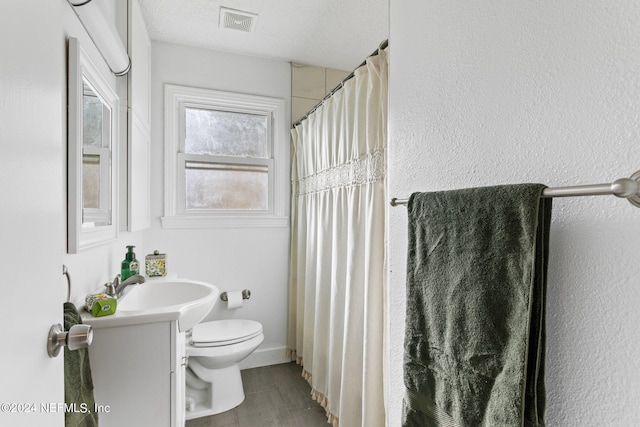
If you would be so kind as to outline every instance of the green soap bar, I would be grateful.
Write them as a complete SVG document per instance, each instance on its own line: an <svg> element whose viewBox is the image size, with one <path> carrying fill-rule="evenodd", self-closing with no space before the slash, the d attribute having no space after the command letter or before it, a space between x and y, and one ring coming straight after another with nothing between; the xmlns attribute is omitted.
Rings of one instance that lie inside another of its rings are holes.
<svg viewBox="0 0 640 427"><path fill-rule="evenodd" d="M103 299L93 302L91 309L92 316L98 317L110 315L116 313L117 303L116 299L112 298Z"/></svg>

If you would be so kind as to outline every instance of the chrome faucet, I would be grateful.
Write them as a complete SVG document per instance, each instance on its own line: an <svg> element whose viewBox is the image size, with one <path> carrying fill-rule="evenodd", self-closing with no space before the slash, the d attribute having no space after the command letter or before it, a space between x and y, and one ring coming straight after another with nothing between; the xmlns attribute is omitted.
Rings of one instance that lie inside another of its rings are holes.
<svg viewBox="0 0 640 427"><path fill-rule="evenodd" d="M113 281L113 282L105 284L107 295L113 296L117 298L121 297L125 289L130 285L141 284L145 282L144 276L138 274L129 277L123 281L120 281L121 275L117 274Z"/></svg>

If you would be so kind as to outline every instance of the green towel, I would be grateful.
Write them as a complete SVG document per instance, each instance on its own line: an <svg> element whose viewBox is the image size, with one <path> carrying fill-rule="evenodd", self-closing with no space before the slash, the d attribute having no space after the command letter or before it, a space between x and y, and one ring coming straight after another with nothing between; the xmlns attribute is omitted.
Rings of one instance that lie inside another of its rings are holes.
<svg viewBox="0 0 640 427"><path fill-rule="evenodd" d="M93 392L93 385L90 366L88 348L80 349L70 352L66 346L64 349L64 382L65 402L67 406L65 413L65 427L98 427L98 415L95 411L95 402ZM82 323L81 318L76 308L72 303L66 302L64 305L64 328L66 332L74 325Z"/></svg>
<svg viewBox="0 0 640 427"><path fill-rule="evenodd" d="M544 186L540 184L522 184L429 193L414 193L408 203L409 239L407 269L407 300L404 367L405 398L403 404L403 427L457 426L476 427L544 426L545 395L544 378L545 330L544 313L551 199L540 199Z"/></svg>

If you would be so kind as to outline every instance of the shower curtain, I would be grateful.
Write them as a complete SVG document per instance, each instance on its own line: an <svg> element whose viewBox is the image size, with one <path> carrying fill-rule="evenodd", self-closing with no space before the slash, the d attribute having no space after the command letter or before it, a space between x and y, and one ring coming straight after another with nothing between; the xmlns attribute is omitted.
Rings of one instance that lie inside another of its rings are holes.
<svg viewBox="0 0 640 427"><path fill-rule="evenodd" d="M311 384L313 397L321 403L333 427L385 426L383 387L383 351L385 272L384 236L385 218L385 178L387 126L387 51L380 49L378 55L369 57L364 65L354 71L354 76L303 121L292 130L292 221L288 348L290 353L303 367L303 374Z"/></svg>

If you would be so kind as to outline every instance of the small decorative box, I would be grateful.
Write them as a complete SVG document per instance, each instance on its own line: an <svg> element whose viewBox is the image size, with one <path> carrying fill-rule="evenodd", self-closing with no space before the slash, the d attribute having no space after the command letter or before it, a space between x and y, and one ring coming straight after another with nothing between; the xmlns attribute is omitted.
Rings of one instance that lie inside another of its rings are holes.
<svg viewBox="0 0 640 427"><path fill-rule="evenodd" d="M160 254L157 250L152 254L146 255L145 260L145 273L147 277L166 276L167 273L166 268L166 254Z"/></svg>

